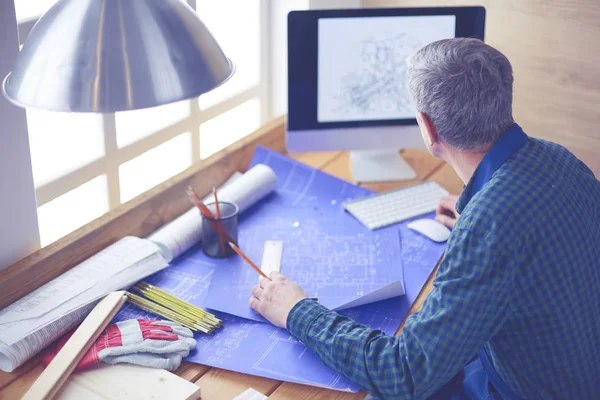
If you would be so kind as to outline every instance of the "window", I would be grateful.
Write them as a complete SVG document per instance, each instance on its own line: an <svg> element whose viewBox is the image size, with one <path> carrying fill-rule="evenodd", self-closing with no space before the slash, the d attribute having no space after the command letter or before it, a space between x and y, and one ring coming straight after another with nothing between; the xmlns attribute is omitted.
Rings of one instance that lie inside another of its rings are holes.
<svg viewBox="0 0 600 400"><path fill-rule="evenodd" d="M261 51L260 31L261 23L261 9L259 0L197 0L196 8L199 15L222 48L225 53L234 63L236 67L236 72L226 84L200 97L199 105L201 109L206 109L247 90L258 87L260 81Z"/></svg>
<svg viewBox="0 0 600 400"><path fill-rule="evenodd" d="M208 157L252 132L260 126L260 102L258 98L254 98L230 110L225 112L210 120L200 125L200 157L203 159Z"/></svg>
<svg viewBox="0 0 600 400"><path fill-rule="evenodd" d="M295 0L283 2L276 0L188 0L236 67L235 75L219 88L198 98L149 109L102 115L97 114L56 113L27 109L27 117L34 179L37 195L41 245L45 246L96 218L122 203L128 201L187 168L195 162L208 157L252 132L269 119L285 112L286 44L285 35L288 10L308 8L309 0ZM15 0L20 45L24 42L37 19L58 0Z"/></svg>

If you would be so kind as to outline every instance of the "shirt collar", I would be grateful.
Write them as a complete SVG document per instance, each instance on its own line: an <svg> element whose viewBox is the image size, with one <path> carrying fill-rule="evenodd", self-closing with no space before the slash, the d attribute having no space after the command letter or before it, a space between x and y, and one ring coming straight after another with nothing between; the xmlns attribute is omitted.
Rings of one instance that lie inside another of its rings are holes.
<svg viewBox="0 0 600 400"><path fill-rule="evenodd" d="M504 133L490 149L486 154L478 166L470 180L463 190L457 202L456 208L458 213L460 214L474 195L483 188L485 184L489 181L494 173L509 157L526 143L528 138L520 126L515 123L511 128Z"/></svg>

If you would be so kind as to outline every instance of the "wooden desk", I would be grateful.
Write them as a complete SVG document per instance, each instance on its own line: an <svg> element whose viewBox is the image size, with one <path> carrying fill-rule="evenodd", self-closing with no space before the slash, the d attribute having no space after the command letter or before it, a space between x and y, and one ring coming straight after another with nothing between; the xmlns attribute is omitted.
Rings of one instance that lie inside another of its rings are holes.
<svg viewBox="0 0 600 400"><path fill-rule="evenodd" d="M10 270L10 274L0 272L0 293L2 293L2 282L10 282L6 277L14 279L17 267L34 271L50 261L67 260L76 265L72 254L74 246L82 246L90 252L99 250L93 245L106 238L118 239L126 234L137 234L143 236L168 220L173 218L189 206L182 202L178 212L168 212L162 205L171 201L172 192L180 193L176 196L184 197L179 190L191 182L196 188L210 171L220 183L204 182L204 192L208 192L213 184L219 184L234 170L240 167L232 159L245 163L243 169L247 166L255 145L259 144L282 151L283 119L274 122L246 139L235 150L226 150L195 169L174 178L169 182L115 211L115 215L104 217L64 239L47 250L38 252ZM275 400L292 399L364 399L365 393L346 393L252 376L191 363L184 362L175 374L202 386L202 399L215 400L229 399L251 387ZM406 150L402 154L419 175L415 181L364 185L370 189L382 191L408 185L425 180L435 180L451 192L458 194L462 189L462 183L449 166L434 158L424 151ZM10 374L0 372L0 399L19 399L42 371L41 357L37 356ZM344 152L292 154L290 156L301 162L343 179L351 180L348 154ZM411 313L419 309L431 288L432 275L409 312ZM124 231L124 223L137 220L139 225ZM164 220L154 221L155 213ZM145 217L139 221L138 214ZM148 226L148 219L153 222Z"/></svg>

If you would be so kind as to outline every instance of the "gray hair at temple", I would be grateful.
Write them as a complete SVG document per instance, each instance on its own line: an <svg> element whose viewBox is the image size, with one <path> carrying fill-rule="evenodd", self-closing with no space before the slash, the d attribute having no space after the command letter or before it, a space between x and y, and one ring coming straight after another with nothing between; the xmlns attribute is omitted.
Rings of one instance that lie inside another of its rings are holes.
<svg viewBox="0 0 600 400"><path fill-rule="evenodd" d="M512 93L513 77L511 63L502 53L478 39L468 38L457 38L437 41L425 46L407 59L407 75L409 89L417 110L427 115L432 122L439 136L453 147L462 150L478 150L494 142L509 128L514 124L512 113Z"/></svg>

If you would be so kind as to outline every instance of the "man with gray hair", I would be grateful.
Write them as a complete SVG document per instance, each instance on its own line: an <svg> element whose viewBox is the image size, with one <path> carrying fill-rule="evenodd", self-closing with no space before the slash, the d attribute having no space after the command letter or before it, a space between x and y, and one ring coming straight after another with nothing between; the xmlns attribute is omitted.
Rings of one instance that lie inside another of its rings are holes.
<svg viewBox="0 0 600 400"><path fill-rule="evenodd" d="M408 83L417 111L417 119L424 142L431 153L449 163L466 184L460 197L445 198L439 206L437 219L452 228L446 252L422 309L408 317L400 335L395 338L365 327L310 300L298 285L276 272L253 288L250 306L314 351L324 362L380 399L525 399L600 399L600 183L589 168L562 146L527 136L512 116L512 68L504 54L476 39L458 38L434 42L421 49L408 60Z"/></svg>

